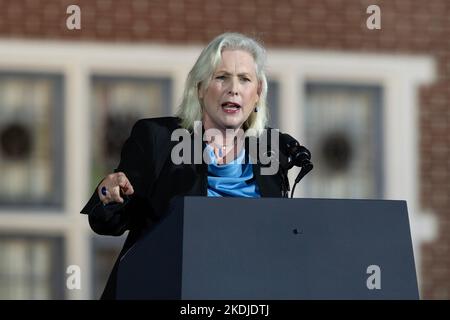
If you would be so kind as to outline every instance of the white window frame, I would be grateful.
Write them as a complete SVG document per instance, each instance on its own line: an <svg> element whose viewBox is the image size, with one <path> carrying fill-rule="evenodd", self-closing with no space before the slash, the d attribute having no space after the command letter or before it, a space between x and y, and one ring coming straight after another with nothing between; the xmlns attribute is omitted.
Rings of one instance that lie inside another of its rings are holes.
<svg viewBox="0 0 450 320"><path fill-rule="evenodd" d="M38 40L18 40L0 39L0 71L52 72L62 74L64 78L64 115L65 145L64 166L66 171L64 207L59 214L28 211L21 212L4 210L0 213L0 230L47 234L63 234L67 265L76 264L82 269L82 290L66 290L66 296L70 299L91 299L91 260L90 253L92 232L88 225L86 217L78 213L93 190L89 190L90 153L89 138L90 95L89 88L91 75L165 77L172 78L173 112L180 102L186 77L202 48L198 46L179 46L136 44L109 44ZM420 176L417 159L419 155L418 136L418 111L417 90L420 85L429 84L435 80L435 63L431 56L420 56L332 52L269 48L268 73L271 79L279 82L279 118L281 129L300 139L304 134L302 120L305 97L302 89L308 81L341 82L374 85L379 85L383 88L384 156L384 191L386 199L401 199L407 201L417 268L420 283L420 246L423 241L432 239L436 234L435 215L425 213L419 205L418 189ZM301 183L296 190L296 196L303 196ZM295 170L289 174L292 182L296 174ZM307 184L307 176L302 182Z"/></svg>

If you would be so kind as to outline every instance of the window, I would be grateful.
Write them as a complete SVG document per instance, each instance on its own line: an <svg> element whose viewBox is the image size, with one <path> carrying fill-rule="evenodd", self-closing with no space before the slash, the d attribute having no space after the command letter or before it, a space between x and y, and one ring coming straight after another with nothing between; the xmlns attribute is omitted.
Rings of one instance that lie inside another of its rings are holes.
<svg viewBox="0 0 450 320"><path fill-rule="evenodd" d="M382 158L381 88L377 86L364 86L337 84L309 83L306 87L306 104L304 122L308 146L314 157L313 161L317 169L309 178L309 184L310 188L306 191L309 196L320 197L363 198L382 198Z"/></svg>
<svg viewBox="0 0 450 320"><path fill-rule="evenodd" d="M92 239L92 245L93 255L92 259L93 267L93 298L96 299L100 298L106 285L107 281L125 240L127 235L127 233L119 237L94 236Z"/></svg>
<svg viewBox="0 0 450 320"><path fill-rule="evenodd" d="M162 78L141 78L107 77L93 76L92 81L92 140L93 160L92 164L91 185L93 190L105 175L113 171L119 163L121 148L131 132L132 125L140 118L167 116L171 114L171 80Z"/></svg>
<svg viewBox="0 0 450 320"><path fill-rule="evenodd" d="M0 183L0 206L42 206L61 207L63 194L63 116L62 91L63 83L62 76L57 75L14 73L0 73L0 171L2 175L2 183Z"/></svg>
<svg viewBox="0 0 450 320"><path fill-rule="evenodd" d="M9 236L1 235L0 240L0 299L64 299L64 279L62 242L61 238L56 238L32 236Z"/></svg>

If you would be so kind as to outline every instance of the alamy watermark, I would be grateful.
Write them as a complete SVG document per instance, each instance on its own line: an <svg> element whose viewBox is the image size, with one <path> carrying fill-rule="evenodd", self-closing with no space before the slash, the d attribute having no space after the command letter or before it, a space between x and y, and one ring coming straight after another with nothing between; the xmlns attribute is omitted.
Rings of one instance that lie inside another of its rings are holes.
<svg viewBox="0 0 450 320"><path fill-rule="evenodd" d="M81 30L81 9L78 5L70 4L66 9L66 14L71 14L66 19L66 26L68 30ZM371 15L366 19L366 27L370 30L377 30L381 29L381 10L379 6L373 4L366 7L366 13Z"/></svg>
<svg viewBox="0 0 450 320"><path fill-rule="evenodd" d="M66 270L66 274L68 274L66 281L66 285L67 289L72 290L80 290L81 288L81 268L77 265L69 265Z"/></svg>
<svg viewBox="0 0 450 320"><path fill-rule="evenodd" d="M81 28L81 10L79 6L77 5L69 5L66 10L66 13L71 15L66 19L66 25L67 29L72 30L80 30Z"/></svg>
<svg viewBox="0 0 450 320"><path fill-rule="evenodd" d="M261 165L261 175L273 175L277 173L279 168L279 131L275 129L264 129L257 134L256 130L252 129L245 130L241 129L226 129L225 137L221 131L214 129L207 129L203 132L202 121L196 121L194 125L193 136L193 142L192 144L191 133L186 129L180 128L173 131L171 137L171 141L178 141L171 151L171 159L174 164L200 164L204 162L210 165L211 161L207 149L202 148L203 142L214 142L214 140L234 142L234 158L236 158L238 150L242 150L245 142L245 138L248 138L248 163L255 164L259 161Z"/></svg>
<svg viewBox="0 0 450 320"><path fill-rule="evenodd" d="M381 29L381 10L379 6L377 5L371 5L367 7L366 12L368 14L372 14L367 18L366 23L366 25L369 30L372 30L377 29L377 30Z"/></svg>
<svg viewBox="0 0 450 320"><path fill-rule="evenodd" d="M366 273L370 275L367 279L366 281L366 285L369 290L375 290L373 289L380 290L381 288L381 268L377 265L371 265L367 267Z"/></svg>

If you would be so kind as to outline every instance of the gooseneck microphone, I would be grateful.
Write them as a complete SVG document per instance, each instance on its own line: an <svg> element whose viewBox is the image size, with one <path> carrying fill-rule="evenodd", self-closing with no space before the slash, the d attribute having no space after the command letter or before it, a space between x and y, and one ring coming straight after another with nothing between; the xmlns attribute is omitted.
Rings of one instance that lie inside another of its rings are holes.
<svg viewBox="0 0 450 320"><path fill-rule="evenodd" d="M313 169L313 165L311 161L311 154L309 150L305 147L301 145L298 141L288 134L284 133L280 133L280 139L279 141L280 149L286 157L282 162L284 167L286 171L290 170L292 167L296 166L301 167L301 169L295 180L291 193L291 198L293 197L294 191L296 186L304 176L308 173Z"/></svg>

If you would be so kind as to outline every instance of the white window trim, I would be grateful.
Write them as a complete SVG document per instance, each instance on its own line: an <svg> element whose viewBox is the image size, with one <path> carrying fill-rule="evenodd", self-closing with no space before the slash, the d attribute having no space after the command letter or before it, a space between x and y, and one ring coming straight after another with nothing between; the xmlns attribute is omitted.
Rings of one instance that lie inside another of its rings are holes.
<svg viewBox="0 0 450 320"><path fill-rule="evenodd" d="M60 214L6 211L0 213L0 230L30 231L44 234L55 233L65 235L67 265L78 264L83 271L82 290L67 291L68 299L91 299L90 236L91 232L85 217L78 213L90 194L88 176L79 172L89 172L89 122L89 83L91 75L133 75L170 77L173 82L173 112L180 101L186 77L202 48L197 46L178 46L135 44L119 44L0 39L0 71L55 72L63 75L65 82L65 154L66 185L65 206ZM423 241L433 239L437 233L434 215L425 213L419 206L418 135L418 113L417 86L433 82L436 74L434 60L428 56L419 56L332 52L285 49L269 49L268 74L280 83L279 117L281 129L300 139L305 134L301 123L304 105L304 85L309 81L329 81L380 85L384 90L384 154L385 198L407 200L417 268L420 277L420 246ZM303 191L300 183L294 195L302 197ZM296 171L290 173L291 181L295 178Z"/></svg>

